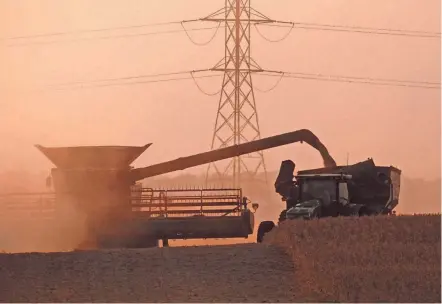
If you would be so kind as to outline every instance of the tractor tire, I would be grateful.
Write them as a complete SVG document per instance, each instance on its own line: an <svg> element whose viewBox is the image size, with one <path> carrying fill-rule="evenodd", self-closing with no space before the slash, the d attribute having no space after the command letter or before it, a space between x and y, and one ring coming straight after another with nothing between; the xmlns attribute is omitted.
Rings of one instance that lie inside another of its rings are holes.
<svg viewBox="0 0 442 304"><path fill-rule="evenodd" d="M263 239L265 234L271 231L275 226L274 222L270 221L263 221L265 222L261 222L258 228L257 235L257 243L262 243Z"/></svg>
<svg viewBox="0 0 442 304"><path fill-rule="evenodd" d="M362 209L361 207L358 213L358 216L361 217L367 216L371 216L370 212L369 211L366 207L362 207Z"/></svg>

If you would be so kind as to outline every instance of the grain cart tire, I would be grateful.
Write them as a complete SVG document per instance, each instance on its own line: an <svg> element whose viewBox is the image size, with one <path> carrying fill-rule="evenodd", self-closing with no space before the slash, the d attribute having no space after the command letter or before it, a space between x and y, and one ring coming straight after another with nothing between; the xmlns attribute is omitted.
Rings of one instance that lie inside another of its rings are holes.
<svg viewBox="0 0 442 304"><path fill-rule="evenodd" d="M321 213L320 209L316 209L312 212L311 219L317 219L321 218Z"/></svg>
<svg viewBox="0 0 442 304"><path fill-rule="evenodd" d="M261 222L258 228L257 235L257 241L258 243L262 243L263 239L265 234L271 231L275 226L274 222L270 221L263 221L265 222Z"/></svg>
<svg viewBox="0 0 442 304"><path fill-rule="evenodd" d="M281 212L278 219L278 224L279 224L285 220L286 220L286 218L287 210L285 210L281 211Z"/></svg>

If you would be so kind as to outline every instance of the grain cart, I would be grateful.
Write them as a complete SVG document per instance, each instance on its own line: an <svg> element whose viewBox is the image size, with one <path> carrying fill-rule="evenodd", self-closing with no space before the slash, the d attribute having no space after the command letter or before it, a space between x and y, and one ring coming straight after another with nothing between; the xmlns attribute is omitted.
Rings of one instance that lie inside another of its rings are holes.
<svg viewBox="0 0 442 304"><path fill-rule="evenodd" d="M376 166L372 158L362 162L347 166L330 166L323 168L299 171L297 175L293 176L295 165L292 161L288 160L282 162L279 174L275 183L276 192L281 195L282 200L286 202L286 208L281 212L278 222L295 219L304 219L308 220L327 217L346 216L358 216L389 215L394 214L394 208L398 205L401 170L391 166L386 167ZM264 235L273 229L276 225L271 221L264 221L258 226L257 241L262 242Z"/></svg>
<svg viewBox="0 0 442 304"><path fill-rule="evenodd" d="M63 206L73 206L80 212L86 216L87 236L85 240L79 247L84 248L123 247L147 247L156 246L161 239L166 246L168 239L207 238L223 238L246 237L254 232L254 214L248 207L251 203L243 195L241 189L207 189L157 190L136 186L136 182L151 177L238 156L297 142L306 142L321 153L325 166L336 166L334 160L330 157L326 148L311 131L304 129L186 157L141 168L134 168L130 166L151 144L140 147L107 146L93 147L37 147L56 167L51 172L56 195L56 209L63 213Z"/></svg>

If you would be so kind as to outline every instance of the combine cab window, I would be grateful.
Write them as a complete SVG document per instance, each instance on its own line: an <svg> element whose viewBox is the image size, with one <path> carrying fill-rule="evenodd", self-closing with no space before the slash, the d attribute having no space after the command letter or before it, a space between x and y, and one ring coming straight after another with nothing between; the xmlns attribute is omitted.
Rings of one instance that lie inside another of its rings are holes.
<svg viewBox="0 0 442 304"><path fill-rule="evenodd" d="M328 205L335 199L336 195L336 182L332 180L315 180L313 179L309 180L307 179L302 182L301 192L302 190L302 200L319 199L323 201L324 205Z"/></svg>

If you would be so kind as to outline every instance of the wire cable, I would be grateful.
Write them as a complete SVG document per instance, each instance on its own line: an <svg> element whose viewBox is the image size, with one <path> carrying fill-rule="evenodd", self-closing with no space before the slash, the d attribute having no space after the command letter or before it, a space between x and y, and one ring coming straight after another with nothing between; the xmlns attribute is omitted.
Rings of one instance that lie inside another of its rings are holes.
<svg viewBox="0 0 442 304"><path fill-rule="evenodd" d="M298 29L314 30L327 31L348 32L368 34L400 36L418 37L425 38L440 38L442 33L434 32L401 30L391 29L362 27L352 26L331 25L327 24L308 23L294 22L285 22L275 21L272 23L256 23L256 25L266 26L273 27L284 27L284 28L293 26Z"/></svg>
<svg viewBox="0 0 442 304"><path fill-rule="evenodd" d="M219 91L213 93L209 93L202 89L196 80L195 76L194 75L194 71L192 71L191 74L193 80L198 89L204 94L208 96L213 96L217 95L221 92L221 88Z"/></svg>
<svg viewBox="0 0 442 304"><path fill-rule="evenodd" d="M184 26L184 23L181 23L181 25L187 36L192 43L199 46L203 46L207 45L211 42L212 42L215 37L216 36L221 25L221 22L218 22L218 26L217 26L215 31L211 38L208 41L204 43L199 43L193 40L192 38L189 34L187 30Z"/></svg>
<svg viewBox="0 0 442 304"><path fill-rule="evenodd" d="M375 81L369 78L355 78L344 76L335 76L323 77L315 76L315 74L299 73L287 73L283 76L286 78L304 79L309 80L326 81L339 82L354 83L358 83L372 85L396 86L399 87L422 88L427 89L440 89L440 84L434 85L428 85L424 83L414 82L405 82L399 81L395 83L393 82L383 82L379 80ZM260 75L275 77L279 76L278 74L260 73Z"/></svg>
<svg viewBox="0 0 442 304"><path fill-rule="evenodd" d="M308 25L315 26L323 26L330 27L343 28L343 27L351 29L368 30L384 31L395 32L409 33L420 34L439 35L440 37L440 32L423 31L411 30L398 29L386 28L375 28L356 26L347 26L330 24L310 23L302 22L304 23L295 23L296 24Z"/></svg>
<svg viewBox="0 0 442 304"><path fill-rule="evenodd" d="M267 93L273 90L278 86L285 75L285 73L281 73L280 77L277 81L273 86L266 90L259 89L259 88L254 85L253 88L262 93Z"/></svg>
<svg viewBox="0 0 442 304"><path fill-rule="evenodd" d="M199 69L201 70L182 71L167 73L163 73L139 75L115 78L108 78L86 81L78 81L56 84L48 86L55 89L60 88L84 88L103 87L155 83L184 80L192 79L199 90L205 95L212 96L219 94L220 92L209 93L202 89L196 79L216 77L223 75L210 75L194 76L195 73L211 71L208 69ZM257 91L265 93L272 91L279 85L283 78L289 78L326 81L354 83L359 83L373 85L380 85L402 87L408 87L432 89L440 89L440 82L416 81L411 81L392 79L361 77L338 75L330 75L296 72L289 72L265 70L256 74L259 75L274 77L279 77L276 83L271 88L264 90L254 87ZM133 82L122 82L120 81L147 78L182 75L184 74L190 74L190 77L183 77L171 78ZM113 83L101 83L103 82L115 82Z"/></svg>
<svg viewBox="0 0 442 304"><path fill-rule="evenodd" d="M380 31L391 33L384 33L384 34L397 35L402 34L424 37L441 37L441 32L435 32L411 30L384 28L375 28L356 26L350 26L330 24L285 21L273 20L269 19L264 23L257 22L256 24L271 26L281 26L284 24L294 26L301 28L310 29L325 30L324 27L333 28L339 31L343 31L343 29L356 31L363 31L363 33L377 33ZM206 18L199 18L197 19L192 19L179 21L165 22L152 23L133 25L110 27L104 28L57 32L31 35L25 35L1 38L0 41L13 40L48 37L89 33L109 31L122 30L169 25L180 24L199 21L211 21ZM263 16L261 13L259 16Z"/></svg>
<svg viewBox="0 0 442 304"><path fill-rule="evenodd" d="M68 88L55 88L51 90L75 90L79 89L96 88L104 87L117 86L137 85L144 84L156 83L167 82L185 80L190 80L193 78L191 77L176 77L178 78L174 78L155 80L151 80L132 82L108 83L110 84L101 84L86 86L80 86ZM195 76L195 78L210 78L222 76L223 75L204 75L200 76Z"/></svg>
<svg viewBox="0 0 442 304"><path fill-rule="evenodd" d="M137 37L154 35L165 34L179 33L185 31L181 29L177 30L160 31L152 32L136 34L128 34L116 35L96 37L82 38L67 40L57 40L37 42L22 43L18 43L6 44L6 47L12 47L32 45L42 45L59 43L68 42L88 41L95 40L103 40L119 38L130 38ZM199 28L189 29L186 31L199 31L215 29L218 27L206 27L204 28Z"/></svg>
<svg viewBox="0 0 442 304"><path fill-rule="evenodd" d="M77 81L62 83L55 84L50 86L58 86L73 85L80 84L95 83L111 81L126 80L138 79L143 78L148 78L166 76L170 76L190 73L192 71L180 71L178 72L164 73L152 74L148 74L131 76L112 78L107 78L92 80ZM199 71L198 69L197 72Z"/></svg>
<svg viewBox="0 0 442 304"><path fill-rule="evenodd" d="M334 75L332 74L328 75L317 73L303 73L295 72L297 73L288 72L284 72L285 74L290 75L296 75L309 76L325 78L340 78L344 79L361 80L365 80L377 82L381 82L402 83L410 84L425 85L437 85L441 86L439 82L417 81L411 81L395 79L379 78L362 77L352 76Z"/></svg>
<svg viewBox="0 0 442 304"><path fill-rule="evenodd" d="M271 40L264 36L260 31L257 25L258 24L254 24L254 26L258 34L264 39L269 42L274 43L280 42L284 40L290 35L294 28L294 25L291 26L289 30L282 38L275 40Z"/></svg>
<svg viewBox="0 0 442 304"><path fill-rule="evenodd" d="M16 40L23 39L38 38L58 36L79 34L88 33L100 32L118 30L134 29L139 28L151 27L169 25L185 23L199 21L199 19L193 19L189 20L177 21L169 22L165 22L145 24L133 25L114 27L103 28L72 31L56 32L42 34L28 35L18 36L12 37L0 38L0 41L9 40Z"/></svg>

